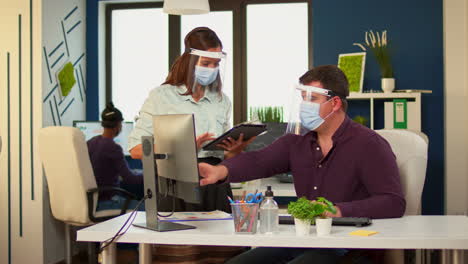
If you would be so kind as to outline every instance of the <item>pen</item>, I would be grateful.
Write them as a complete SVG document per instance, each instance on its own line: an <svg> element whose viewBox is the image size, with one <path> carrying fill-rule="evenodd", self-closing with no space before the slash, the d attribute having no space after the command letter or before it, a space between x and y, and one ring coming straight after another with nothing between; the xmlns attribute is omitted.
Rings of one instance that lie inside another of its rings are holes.
<svg viewBox="0 0 468 264"><path fill-rule="evenodd" d="M230 198L232 197L227 196L227 197L231 204L234 204L234 201Z"/></svg>

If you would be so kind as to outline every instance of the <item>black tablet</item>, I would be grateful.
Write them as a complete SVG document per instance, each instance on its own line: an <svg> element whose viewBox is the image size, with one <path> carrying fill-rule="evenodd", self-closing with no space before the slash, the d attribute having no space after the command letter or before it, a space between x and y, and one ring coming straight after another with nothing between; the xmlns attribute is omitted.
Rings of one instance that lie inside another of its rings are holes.
<svg viewBox="0 0 468 264"><path fill-rule="evenodd" d="M203 147L203 150L224 150L216 145L219 144L229 137L230 137L236 140L239 138L241 133L245 136L242 139L247 140L264 132L267 130L265 124L241 124L232 128L220 136Z"/></svg>

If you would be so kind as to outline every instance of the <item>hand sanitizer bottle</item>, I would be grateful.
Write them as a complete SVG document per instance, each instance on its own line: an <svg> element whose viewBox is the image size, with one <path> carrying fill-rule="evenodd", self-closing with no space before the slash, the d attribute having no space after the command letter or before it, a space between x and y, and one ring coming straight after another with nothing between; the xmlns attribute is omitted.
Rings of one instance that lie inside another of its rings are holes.
<svg viewBox="0 0 468 264"><path fill-rule="evenodd" d="M278 206L276 202L273 198L273 191L271 190L271 186L267 186L267 190L265 192L264 199L260 206L260 233L265 234L272 234L277 232L278 230L279 219L278 216Z"/></svg>

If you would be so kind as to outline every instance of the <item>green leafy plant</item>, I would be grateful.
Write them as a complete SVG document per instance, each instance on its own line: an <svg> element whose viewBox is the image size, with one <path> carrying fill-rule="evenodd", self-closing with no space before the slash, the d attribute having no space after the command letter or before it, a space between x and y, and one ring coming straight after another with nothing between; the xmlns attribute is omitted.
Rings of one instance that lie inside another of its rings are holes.
<svg viewBox="0 0 468 264"><path fill-rule="evenodd" d="M359 115L358 115L354 117L353 120L354 121L364 126L367 126L368 120L366 117Z"/></svg>
<svg viewBox="0 0 468 264"><path fill-rule="evenodd" d="M319 197L314 201L309 200L305 197L301 197L295 202L290 202L288 205L288 213L292 215L295 218L303 220L309 220L314 221L315 217L326 218L324 213L329 212L336 214L336 209L332 203L323 197Z"/></svg>
<svg viewBox="0 0 468 264"><path fill-rule="evenodd" d="M387 32L385 29L380 35L379 32L374 33L371 29L369 32L365 31L365 42L361 44L362 43L354 43L353 45L359 46L362 50L366 51L367 49L371 50L379 65L382 77L383 78L393 78L393 70L391 62L390 53L387 38Z"/></svg>
<svg viewBox="0 0 468 264"><path fill-rule="evenodd" d="M336 211L336 207L333 205L334 204L323 197L317 197L317 199L314 203L315 213L316 211L316 216L322 218L326 218L325 212L329 212L335 215Z"/></svg>
<svg viewBox="0 0 468 264"><path fill-rule="evenodd" d="M283 122L283 107L279 106L274 107L268 106L264 107L250 107L249 111L250 113L249 119L252 120L257 120L262 122L263 123L269 123L276 122L278 123Z"/></svg>

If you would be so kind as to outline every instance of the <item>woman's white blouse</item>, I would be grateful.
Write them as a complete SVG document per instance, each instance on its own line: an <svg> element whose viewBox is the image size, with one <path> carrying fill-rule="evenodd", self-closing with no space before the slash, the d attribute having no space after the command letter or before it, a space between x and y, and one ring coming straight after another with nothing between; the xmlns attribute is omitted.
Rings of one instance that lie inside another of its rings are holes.
<svg viewBox="0 0 468 264"><path fill-rule="evenodd" d="M197 102L193 99L191 95L183 95L186 91L185 85L181 86L175 86L166 84L152 90L143 105L136 120L134 128L130 134L128 140L128 146L129 150L141 143L141 136L153 136L153 123L152 116L164 114L194 114L196 135L198 136L207 132L213 133L215 138L219 136L231 127L230 121L231 117L231 100L222 92L222 96L217 92L206 91L203 97ZM211 156L223 158L223 151L206 151L200 150L197 157L207 157Z"/></svg>

